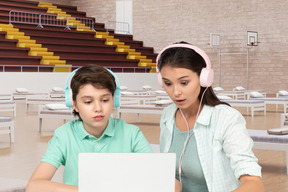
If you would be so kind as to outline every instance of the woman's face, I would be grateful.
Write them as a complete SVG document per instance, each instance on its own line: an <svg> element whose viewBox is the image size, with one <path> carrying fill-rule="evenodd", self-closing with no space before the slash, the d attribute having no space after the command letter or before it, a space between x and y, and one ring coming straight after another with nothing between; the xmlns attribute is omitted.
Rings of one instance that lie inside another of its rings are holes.
<svg viewBox="0 0 288 192"><path fill-rule="evenodd" d="M191 107L198 107L199 105L199 101L198 96L200 92L200 79L197 73L185 68L177 68L169 66L164 66L161 70L161 74L163 83L163 87L169 96L177 106L178 108L183 109L187 109Z"/></svg>

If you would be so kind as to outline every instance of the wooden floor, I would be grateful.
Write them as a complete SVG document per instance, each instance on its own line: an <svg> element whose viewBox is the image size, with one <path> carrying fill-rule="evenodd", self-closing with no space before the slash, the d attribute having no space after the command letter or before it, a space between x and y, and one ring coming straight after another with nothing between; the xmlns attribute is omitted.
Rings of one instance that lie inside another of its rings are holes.
<svg viewBox="0 0 288 192"><path fill-rule="evenodd" d="M9 135L0 135L0 177L15 178L28 180L39 162L47 147L47 143L53 135L53 130L60 126L63 122L60 120L52 120L44 119L42 128L43 132L40 134L38 131L37 106L31 106L29 109L29 114L25 113L25 106L24 101L17 101L17 116L14 120L15 124L15 144L9 144ZM286 174L286 157L285 153L280 151L254 150L255 154L259 158L259 163L262 167L263 179L265 187L265 192L281 192L288 191L288 177ZM246 114L246 110L242 108L238 108L246 119L248 129L262 129L275 128L280 126L280 114L284 110L280 107L276 113L274 105L272 105L267 107L267 114L265 117L262 112L257 112L253 118ZM153 115L145 114L141 115L141 123L138 123L136 114L122 114L122 118L127 122L139 126L150 143L159 143L159 138L160 132L159 125L160 115ZM61 175L63 171L61 167L53 179L53 180L61 182L62 180ZM7 115L12 116L12 112L1 112L0 115L3 116Z"/></svg>

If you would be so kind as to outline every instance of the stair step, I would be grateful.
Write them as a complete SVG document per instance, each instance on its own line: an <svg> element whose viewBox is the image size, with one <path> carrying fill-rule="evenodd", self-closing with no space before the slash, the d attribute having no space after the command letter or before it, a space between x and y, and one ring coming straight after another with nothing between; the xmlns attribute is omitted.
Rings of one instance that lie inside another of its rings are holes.
<svg viewBox="0 0 288 192"><path fill-rule="evenodd" d="M115 42L120 43L119 40L119 39L108 38L106 41L107 42Z"/></svg>
<svg viewBox="0 0 288 192"><path fill-rule="evenodd" d="M92 31L89 27L87 28L78 28L75 30L80 31L84 31L93 32L93 29Z"/></svg>
<svg viewBox="0 0 288 192"><path fill-rule="evenodd" d="M52 56L55 54L52 52L41 52L33 51L29 51L28 55L31 56Z"/></svg>
<svg viewBox="0 0 288 192"><path fill-rule="evenodd" d="M126 59L127 55L127 53L109 52L88 52L67 51L63 51L59 50L60 51L50 50L53 51L55 55L60 56L60 58L65 60L70 59L88 59L86 58L93 59L105 59L110 58L124 60L122 59Z"/></svg>
<svg viewBox="0 0 288 192"><path fill-rule="evenodd" d="M152 66L151 67L150 73L156 73L157 72L156 67Z"/></svg>
<svg viewBox="0 0 288 192"><path fill-rule="evenodd" d="M64 65L58 64L60 65L56 65L54 68L54 71L52 72L72 72L72 65Z"/></svg>
<svg viewBox="0 0 288 192"><path fill-rule="evenodd" d="M12 28L0 27L0 31L4 31L15 32L15 33L20 31L18 30L20 29Z"/></svg>
<svg viewBox="0 0 288 192"><path fill-rule="evenodd" d="M134 56L140 56L142 54L139 52L130 52L127 54Z"/></svg>
<svg viewBox="0 0 288 192"><path fill-rule="evenodd" d="M52 3L44 2L39 2L38 6L52 6L53 4Z"/></svg>
<svg viewBox="0 0 288 192"><path fill-rule="evenodd" d="M140 62L143 62L152 63L152 60L150 59L140 59Z"/></svg>
<svg viewBox="0 0 288 192"><path fill-rule="evenodd" d="M30 50L31 51L45 52L49 51L48 50L47 48L41 48L35 47L31 47Z"/></svg>
<svg viewBox="0 0 288 192"><path fill-rule="evenodd" d="M43 60L58 60L61 58L58 56L48 56L44 55L43 57L42 55Z"/></svg>
<svg viewBox="0 0 288 192"><path fill-rule="evenodd" d="M50 6L52 7L48 7L48 11L51 11L59 12L63 11L55 6Z"/></svg>
<svg viewBox="0 0 288 192"><path fill-rule="evenodd" d="M130 46L126 45L117 45L117 48L122 49L120 48L125 49L130 49ZM131 51L131 53L132 53L132 52Z"/></svg>
<svg viewBox="0 0 288 192"><path fill-rule="evenodd" d="M96 58L98 59L84 58L86 59L80 58L65 58L66 62L73 65L77 65L82 66L82 65L91 64L91 63L103 66L113 66L133 67L137 67L138 63L138 61L137 60L119 59L111 59L107 58L103 59Z"/></svg>
<svg viewBox="0 0 288 192"><path fill-rule="evenodd" d="M47 50L54 50L52 51L61 50L65 50L70 51L68 50L79 51L96 51L111 52L115 51L116 47L116 46L98 45L80 45L76 46L68 45L65 43L60 43L48 42L44 42L46 43L42 43L44 48L45 47L49 49Z"/></svg>
<svg viewBox="0 0 288 192"><path fill-rule="evenodd" d="M6 35L6 38L9 39L21 39L30 40L30 37L28 36L14 35Z"/></svg>
<svg viewBox="0 0 288 192"><path fill-rule="evenodd" d="M123 42L109 41L108 40L104 43L107 45L125 45L125 43Z"/></svg>
<svg viewBox="0 0 288 192"><path fill-rule="evenodd" d="M32 47L36 47L40 48L43 46L41 44L37 44L23 43L17 43L17 47L28 47L26 48Z"/></svg>
<svg viewBox="0 0 288 192"><path fill-rule="evenodd" d="M14 57L15 55L20 56L27 56L27 54L29 50L29 48L21 48L13 47L15 48L9 47L0 47L0 55L7 56L9 56ZM2 43L1 41L0 44Z"/></svg>
<svg viewBox="0 0 288 192"><path fill-rule="evenodd" d="M50 64L55 65L60 65L63 64L61 65L66 64L66 61L64 60L46 60L42 59L40 63L41 64L48 65L52 65Z"/></svg>
<svg viewBox="0 0 288 192"><path fill-rule="evenodd" d="M18 42L21 43L35 44L36 42L36 40L24 39L18 39Z"/></svg>
<svg viewBox="0 0 288 192"><path fill-rule="evenodd" d="M127 59L138 59L138 60L142 59L146 59L146 56L134 55L129 55L128 54Z"/></svg>
<svg viewBox="0 0 288 192"><path fill-rule="evenodd" d="M138 65L138 67L151 67L151 63L143 62L139 62Z"/></svg>
<svg viewBox="0 0 288 192"><path fill-rule="evenodd" d="M64 37L68 38L68 37L76 39L78 38L89 39L94 38L94 36L95 32L85 32L70 30L61 30L47 29L46 27L42 29L40 28L21 27L20 31L25 33L27 35L41 36L59 37L64 38ZM104 43L104 40L103 41Z"/></svg>
<svg viewBox="0 0 288 192"><path fill-rule="evenodd" d="M17 55L11 56L3 55L5 56L1 55L0 56L0 61L1 65L19 65L20 61L21 63L21 65L39 65L40 63L41 57L22 56Z"/></svg>
<svg viewBox="0 0 288 192"><path fill-rule="evenodd" d="M110 34L106 32L96 32L97 36L98 35L108 36Z"/></svg>
<svg viewBox="0 0 288 192"><path fill-rule="evenodd" d="M116 48L116 51L119 52L135 52L135 49L130 49L120 48Z"/></svg>
<svg viewBox="0 0 288 192"><path fill-rule="evenodd" d="M7 30L7 35L14 35L19 36L23 36L26 34L23 32L21 32L13 30ZM18 28L18 30L19 30L19 29Z"/></svg>
<svg viewBox="0 0 288 192"><path fill-rule="evenodd" d="M0 27L7 28L13 28L13 25L5 24L0 24Z"/></svg>

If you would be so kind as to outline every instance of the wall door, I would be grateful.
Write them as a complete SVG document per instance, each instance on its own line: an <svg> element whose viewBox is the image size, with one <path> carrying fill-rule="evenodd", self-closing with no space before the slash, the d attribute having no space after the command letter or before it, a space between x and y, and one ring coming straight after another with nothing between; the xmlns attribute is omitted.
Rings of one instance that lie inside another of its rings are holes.
<svg viewBox="0 0 288 192"><path fill-rule="evenodd" d="M116 3L116 23L117 21L116 30L120 33L125 33L125 31L129 31L130 34L132 34L133 30L132 32L133 26L132 27L133 19L133 7L132 0L117 0Z"/></svg>

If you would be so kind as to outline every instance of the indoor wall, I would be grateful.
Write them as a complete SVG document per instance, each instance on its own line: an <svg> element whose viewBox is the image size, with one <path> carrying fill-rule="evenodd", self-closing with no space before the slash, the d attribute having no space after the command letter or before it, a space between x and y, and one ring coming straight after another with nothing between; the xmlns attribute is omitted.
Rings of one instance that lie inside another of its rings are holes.
<svg viewBox="0 0 288 192"><path fill-rule="evenodd" d="M133 35L134 39L143 41L145 46L154 47L156 53L160 51L166 45L183 40L200 47L207 53L211 60L215 73L215 80L213 86L221 86L226 90L230 90L234 87L240 85L246 88L264 90L269 93L274 93L282 89L287 89L288 73L287 55L288 51L287 42L288 37L287 32L287 24L286 20L288 13L288 4L286 0L269 1L267 0L259 1L255 0L247 1L234 1L219 0L215 1L187 0L170 0L166 1L162 0L148 0L144 1L138 0L133 0ZM109 20L115 20L116 5L116 1L110 0L103 1L97 0L89 0L53 1L56 3L60 3L78 6L78 10L87 12L87 16L95 17L97 22L105 22ZM258 33L258 46L247 46L247 31L253 31ZM216 47L210 47L210 33L215 33L220 34L220 46ZM219 51L229 54L221 56L221 63L219 60ZM247 48L249 53L247 63Z"/></svg>

